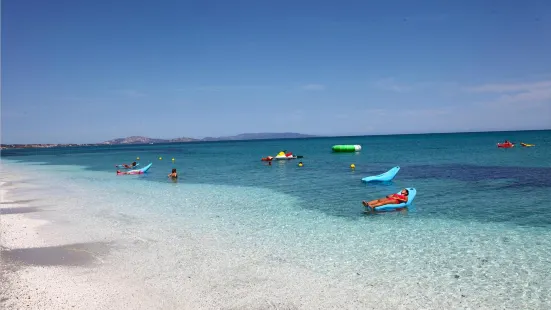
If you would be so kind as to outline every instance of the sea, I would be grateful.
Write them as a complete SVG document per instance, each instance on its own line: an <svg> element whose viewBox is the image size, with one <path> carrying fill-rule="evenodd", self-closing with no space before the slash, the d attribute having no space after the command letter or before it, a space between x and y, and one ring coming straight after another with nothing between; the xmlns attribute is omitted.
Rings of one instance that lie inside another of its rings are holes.
<svg viewBox="0 0 551 310"><path fill-rule="evenodd" d="M346 279L350 285L374 285L383 294L407 294L418 306L436 299L446 300L451 308L524 309L551 309L551 130L538 131L362 136L295 139L208 142L141 145L116 145L29 149L8 149L1 152L2 165L25 174L29 181L41 182L45 189L39 195L51 198L78 195L78 199L57 207L95 221L109 218L108 224L121 229L128 225L155 240L178 242L173 236L183 231L219 236L233 252L260 253L274 261L294 265L328 277ZM417 188L417 194L411 207L405 210L381 214L366 213L361 201L380 198L408 187ZM152 162L152 168L144 175L117 175L115 164L139 162L142 167ZM396 166L401 168L393 181L388 183L362 183L361 178L382 173ZM275 161L270 165L260 159L284 150L303 157L299 159ZM360 144L362 151L350 153L333 153L331 147L337 144ZM505 140L517 143L513 149L497 148L496 144ZM176 181L167 177L173 167L177 169L180 178ZM532 147L521 147L520 142L536 144Z"/></svg>

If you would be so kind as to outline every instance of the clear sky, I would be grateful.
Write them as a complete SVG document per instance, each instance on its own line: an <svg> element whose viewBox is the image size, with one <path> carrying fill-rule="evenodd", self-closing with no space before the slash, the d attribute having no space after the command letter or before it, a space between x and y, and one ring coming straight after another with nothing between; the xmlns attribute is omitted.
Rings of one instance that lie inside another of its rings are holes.
<svg viewBox="0 0 551 310"><path fill-rule="evenodd" d="M249 1L218 0L206 1L160 1L119 0L115 1L3 0L2 5L2 116L2 143L87 143L134 135L159 138L219 136L250 132L294 132L329 135L431 132L551 128L551 0L503 1L468 0L464 1L311 1L307 0Z"/></svg>

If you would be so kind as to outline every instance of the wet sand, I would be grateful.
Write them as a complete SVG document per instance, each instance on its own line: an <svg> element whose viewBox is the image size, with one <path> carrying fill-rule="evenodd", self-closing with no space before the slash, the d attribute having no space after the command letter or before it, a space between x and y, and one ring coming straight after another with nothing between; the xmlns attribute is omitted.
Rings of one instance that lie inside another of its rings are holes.
<svg viewBox="0 0 551 310"><path fill-rule="evenodd" d="M38 212L42 211L42 209L35 207L7 207L5 208L0 208L0 215L16 214L20 214ZM5 204L7 203L2 203Z"/></svg>
<svg viewBox="0 0 551 310"><path fill-rule="evenodd" d="M87 266L95 262L97 256L109 253L109 245L105 243L93 243L71 244L56 246L28 248L5 249L1 249L2 253L2 261L7 264L42 266Z"/></svg>

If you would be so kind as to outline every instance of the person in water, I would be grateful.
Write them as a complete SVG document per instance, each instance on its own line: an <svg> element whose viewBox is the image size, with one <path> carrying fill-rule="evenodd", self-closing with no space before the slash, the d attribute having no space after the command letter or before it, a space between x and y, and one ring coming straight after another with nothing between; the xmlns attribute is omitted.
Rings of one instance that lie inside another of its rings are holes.
<svg viewBox="0 0 551 310"><path fill-rule="evenodd" d="M132 164L130 165L126 164L122 165L126 168L132 168L136 167L137 163L136 162L132 162Z"/></svg>
<svg viewBox="0 0 551 310"><path fill-rule="evenodd" d="M173 168L171 173L167 176L173 179L179 178L178 177L176 168Z"/></svg>
<svg viewBox="0 0 551 310"><path fill-rule="evenodd" d="M362 200L362 204L366 207L368 207L372 209L372 210L377 207L389 204L395 204L406 203L408 200L409 191L407 189L403 189L400 194L393 194L389 195L384 198L374 200L367 202Z"/></svg>

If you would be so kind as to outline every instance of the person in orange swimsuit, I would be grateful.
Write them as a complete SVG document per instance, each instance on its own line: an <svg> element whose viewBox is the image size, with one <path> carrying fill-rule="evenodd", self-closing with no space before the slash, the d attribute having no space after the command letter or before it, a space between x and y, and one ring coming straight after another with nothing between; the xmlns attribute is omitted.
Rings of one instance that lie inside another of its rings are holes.
<svg viewBox="0 0 551 310"><path fill-rule="evenodd" d="M389 204L393 204L406 203L408 200L409 191L407 189L403 189L400 194L393 194L389 195L384 198L374 200L367 202L362 200L362 204L366 207L373 209L377 207Z"/></svg>

